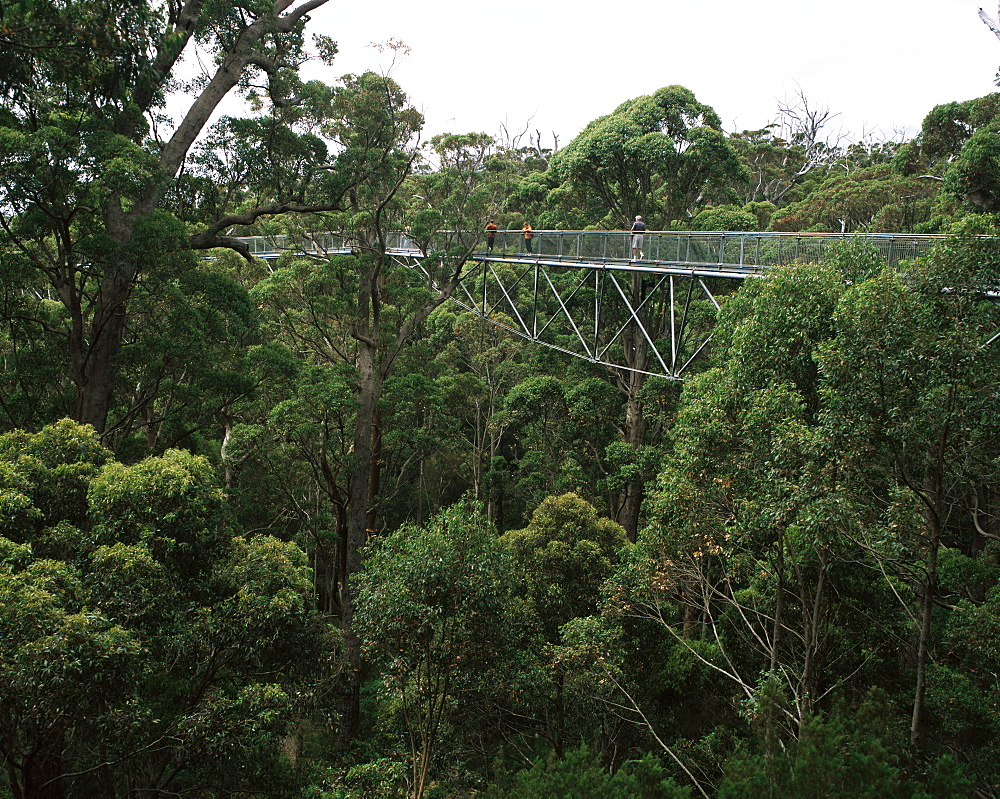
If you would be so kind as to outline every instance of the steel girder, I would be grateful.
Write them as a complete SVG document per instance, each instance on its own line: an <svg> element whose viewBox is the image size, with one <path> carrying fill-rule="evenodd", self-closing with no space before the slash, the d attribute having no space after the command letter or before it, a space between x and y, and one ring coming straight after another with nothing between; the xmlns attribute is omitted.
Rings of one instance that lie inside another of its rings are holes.
<svg viewBox="0 0 1000 799"><path fill-rule="evenodd" d="M467 311L525 339L603 366L678 380L711 341L720 296L735 288L747 273L711 271L707 276L687 267L636 263L582 263L540 259L475 257L450 299ZM399 252L392 256L398 263L420 270L429 278L415 254Z"/></svg>

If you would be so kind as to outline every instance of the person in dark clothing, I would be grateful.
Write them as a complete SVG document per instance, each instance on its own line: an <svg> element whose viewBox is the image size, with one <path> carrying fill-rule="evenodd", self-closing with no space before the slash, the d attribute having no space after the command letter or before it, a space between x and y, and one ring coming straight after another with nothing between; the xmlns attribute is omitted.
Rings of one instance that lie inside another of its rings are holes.
<svg viewBox="0 0 1000 799"><path fill-rule="evenodd" d="M532 253L532 246L533 230L530 224L525 221L522 227L526 252L530 254Z"/></svg>
<svg viewBox="0 0 1000 799"><path fill-rule="evenodd" d="M485 228L487 236L487 250L492 251L495 243L496 233L498 228L491 219Z"/></svg>
<svg viewBox="0 0 1000 799"><path fill-rule="evenodd" d="M637 215L631 229L632 233L631 245L632 251L632 260L642 260L644 256L643 249L643 234L646 228L641 216Z"/></svg>

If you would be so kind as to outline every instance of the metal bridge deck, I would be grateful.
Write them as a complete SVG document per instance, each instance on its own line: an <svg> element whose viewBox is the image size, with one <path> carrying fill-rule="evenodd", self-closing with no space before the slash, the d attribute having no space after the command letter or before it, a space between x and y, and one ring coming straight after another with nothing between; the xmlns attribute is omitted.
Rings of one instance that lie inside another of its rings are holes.
<svg viewBox="0 0 1000 799"><path fill-rule="evenodd" d="M487 250L484 237L473 251L470 264L451 300L471 313L528 340L613 369L679 379L710 342L719 298L746 278L785 264L819 261L832 247L855 246L877 253L888 266L920 256L945 237L907 235L646 231L643 242L643 260L632 260L629 232L533 231L529 251L522 231L498 231L492 250ZM358 251L350 239L338 234L315 234L305 237L249 237L243 239L256 257L273 258L291 252L317 257ZM425 267L425 254L447 246L433 240L416 243L404 232L389 234L387 254L399 263L423 273L432 286L435 278Z"/></svg>
<svg viewBox="0 0 1000 799"><path fill-rule="evenodd" d="M912 259L926 252L945 237L934 235L653 231L644 233L643 260L631 261L630 233L597 231L532 231L531 252L527 252L522 231L497 231L494 249L487 252L485 239L480 240L473 257L478 260L574 263L584 268L642 269L650 272L679 273L703 272L708 276L744 277L778 265L819 260L834 246L859 246L874 249L889 264ZM275 258L289 252L318 255L354 252L358 248L349 237L332 233L297 236L242 237L252 254L261 258ZM386 239L391 253L419 257L423 252L438 249L433 238L421 247L404 232L393 232Z"/></svg>

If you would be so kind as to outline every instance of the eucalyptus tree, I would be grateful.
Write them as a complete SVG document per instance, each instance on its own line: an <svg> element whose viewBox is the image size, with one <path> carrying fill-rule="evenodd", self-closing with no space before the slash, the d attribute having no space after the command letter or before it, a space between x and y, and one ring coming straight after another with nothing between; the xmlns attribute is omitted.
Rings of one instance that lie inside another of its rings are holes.
<svg viewBox="0 0 1000 799"><path fill-rule="evenodd" d="M746 181L749 175L722 131L720 119L712 108L699 102L689 90L680 86L667 86L648 96L638 97L621 104L614 112L590 122L576 138L551 157L551 167L560 185L550 195L550 203L592 197L599 200L598 216L588 220L590 224L630 228L634 215L642 215L649 229L667 229L672 222L685 219L709 200L727 198L735 187Z"/></svg>
<svg viewBox="0 0 1000 799"><path fill-rule="evenodd" d="M895 707L909 706L909 740L913 756L931 764L953 745L964 748L962 758L982 766L995 752L996 738L988 732L975 740L950 733L957 721L949 706L987 694L976 673L962 674L960 663L976 662L966 623L974 615L989 628L994 557L985 551L996 532L997 371L989 342L1000 328L1000 316L989 298L998 275L993 228L973 219L923 261L883 270L876 254L845 248L820 266L792 266L749 284L724 306L718 334L717 366L687 382L672 436L673 446L650 507L650 522L609 589L622 615L657 624L706 668L729 680L754 708L764 758L772 758L794 738L801 746L815 720L873 683L889 692ZM892 722L902 731L908 722L901 712Z"/></svg>
<svg viewBox="0 0 1000 799"><path fill-rule="evenodd" d="M949 166L945 174L944 189L979 210L995 214L1000 208L1000 172L997 168L997 160L1000 155L1000 137L996 129L982 129L976 131L963 146L957 160Z"/></svg>
<svg viewBox="0 0 1000 799"><path fill-rule="evenodd" d="M900 147L893 161L894 167L905 176L923 181L941 189L935 215L947 223L968 210L995 212L1000 194L993 154L996 150L997 134L1000 129L1000 94L994 93L967 101L943 103L936 106L925 116L919 135Z"/></svg>
<svg viewBox="0 0 1000 799"><path fill-rule="evenodd" d="M666 229L675 221L686 220L707 204L736 198L735 189L747 181L749 174L721 129L721 122L712 108L697 101L692 92L681 86L667 86L648 96L638 97L621 104L613 113L592 121L573 141L552 156L550 169L558 186L549 193L548 203L588 214L587 223L605 227L630 229L634 216L643 216L648 229ZM620 338L628 371L614 370L608 375L626 400L626 417L623 426L623 442L637 451L647 443L647 424L642 398L652 356L646 336L631 326ZM666 327L672 310L666 302L654 307L645 301L646 291L642 274L635 272L627 291L642 327L655 340ZM645 482L636 474L622 493L620 520L634 540L638 527Z"/></svg>
<svg viewBox="0 0 1000 799"><path fill-rule="evenodd" d="M0 461L6 510L0 532L0 749L4 762L0 791L16 797L135 796L166 797L196 791L281 793L292 776L281 745L306 713L323 705L319 697L336 673L335 638L313 608L306 558L297 546L270 536L237 536L228 528L225 499L207 460L176 449L129 465L116 461L91 428L64 420L33 435L19 431L0 436Z"/></svg>
<svg viewBox="0 0 1000 799"><path fill-rule="evenodd" d="M913 232L914 227L928 220L937 201L940 183L913 175L905 175L888 163L846 171L834 170L803 199L775 212L770 227L775 231L821 230L842 233L866 232L895 233Z"/></svg>
<svg viewBox="0 0 1000 799"><path fill-rule="evenodd" d="M433 765L446 730L462 712L468 712L475 697L505 692L509 670L517 668L516 658L509 657L520 627L514 614L516 583L511 577L514 565L482 511L471 503L460 503L437 514L424 525L405 525L374 540L362 574L357 576L358 592L357 632L369 657L379 670L389 705L403 722L411 772L409 795L415 799L425 796L433 781Z"/></svg>
<svg viewBox="0 0 1000 799"><path fill-rule="evenodd" d="M74 417L104 432L112 409L123 346L129 337L131 303L138 283L191 247L239 246L223 234L230 225L265 214L336 206L339 196L306 205L293 189L269 198L265 208L241 208L241 216L201 221L193 231L185 229L169 204L180 195L186 162L194 144L221 103L235 88L252 92L257 75L267 84L260 99L280 109L303 101L295 71L304 58L304 28L310 14L327 0L217 3L155 1L124 4L107 0L84 4L54 0L3 5L0 44L5 56L0 89L5 104L0 115L0 223L5 251L16 252L24 269L35 270L63 309L61 318L37 320L64 341L75 392ZM172 126L164 114L168 95L182 75L182 55L202 46L214 72L189 84L192 94L179 122ZM321 39L323 55L331 58L336 46ZM320 161L325 155L319 147L307 158ZM244 124L268 127L267 121Z"/></svg>
<svg viewBox="0 0 1000 799"><path fill-rule="evenodd" d="M796 184L807 171L807 160L802 148L790 144L775 131L776 124L752 131L746 130L732 136L730 141L751 176L741 197L746 202L761 201L781 204Z"/></svg>
<svg viewBox="0 0 1000 799"><path fill-rule="evenodd" d="M488 514L494 523L501 527L495 492L487 492L486 485L493 458L498 458L504 427L496 423L505 395L529 369L523 361L521 340L507 330L469 313L455 313L443 306L429 320L429 342L436 352L435 361L439 368L436 382L457 423L451 432L455 448L461 453L466 482L475 499L486 502ZM498 314L495 319L508 326L514 321Z"/></svg>
<svg viewBox="0 0 1000 799"><path fill-rule="evenodd" d="M382 514L391 490L384 481L386 460L404 447L417 447L399 460L398 487L420 462L422 445L403 429L389 430L394 416L401 422L406 408L384 394L394 383L403 390L408 382L399 378L432 312L448 299L460 283L490 199L477 170L488 144L482 136L448 136L431 143L441 165L434 174L414 175L421 154L419 136L423 120L400 87L390 77L367 73L349 77L327 94L318 131L337 146L328 170L314 181L314 191L343 199L344 208L319 216L320 222L351 237L357 246L354 254L300 253L281 264L252 290L264 311L268 331L318 370L345 378L353 399L340 416L342 427L324 432L324 458L338 452L339 467L324 472L324 491L337 509L339 535L337 606L351 664L350 684L342 718L343 735L350 737L358 728L361 652L351 628L354 610L353 578L360 570L364 543L383 525ZM417 199L425 206L412 220L432 246L425 249L418 263L403 263L390 252L389 231L401 229L413 213L411 187L426 189ZM386 443L398 449L387 453Z"/></svg>
<svg viewBox="0 0 1000 799"><path fill-rule="evenodd" d="M615 723L608 724L601 706L580 683L586 682L585 671L573 662L571 637L565 630L575 621L581 623L598 611L601 584L612 572L627 541L623 527L600 515L594 507L574 493L546 497L534 510L525 528L504 533L498 540L511 553L526 600L525 615L538 627L539 635L535 641L536 659L546 667L522 682L524 695L516 715L529 734L544 737L558 757L563 757L574 740L587 740L596 747ZM595 724L599 717L601 734L595 734Z"/></svg>
<svg viewBox="0 0 1000 799"><path fill-rule="evenodd" d="M650 517L620 581L624 615L654 621L707 667L729 680L741 695L756 705L765 740L773 748L784 734L795 737L823 701L845 681L864 673L894 653L886 647L862 650L841 640L840 626L864 629L865 580L859 575L850 542L866 519L840 478L839 458L820 422L820 374L814 359L816 348L835 334L830 317L845 287L839 270L827 266L790 268L746 287L726 304L720 321L718 365L687 382L671 437L673 446L651 502ZM785 700L774 705L762 700L774 687Z"/></svg>
<svg viewBox="0 0 1000 799"><path fill-rule="evenodd" d="M976 538L997 506L991 491L998 481L997 457L1000 452L998 387L1000 376L990 341L1000 324L1000 315L990 297L1000 273L1000 259L994 238L995 227L971 218L928 257L901 273L885 270L845 292L835 315L836 335L817 352L826 377L824 415L842 453L845 478L867 482L866 489L874 494L893 536L874 550L900 571L910 593L901 597L913 623L914 683L910 729L911 744L923 743L928 676L937 639L932 624L940 589L939 563L947 546L974 553L959 514L973 515Z"/></svg>
<svg viewBox="0 0 1000 799"><path fill-rule="evenodd" d="M947 102L937 105L925 116L916 142L922 155L929 164L945 165L954 160L976 132L982 129L996 131L1000 114L1000 93L993 93L972 100Z"/></svg>

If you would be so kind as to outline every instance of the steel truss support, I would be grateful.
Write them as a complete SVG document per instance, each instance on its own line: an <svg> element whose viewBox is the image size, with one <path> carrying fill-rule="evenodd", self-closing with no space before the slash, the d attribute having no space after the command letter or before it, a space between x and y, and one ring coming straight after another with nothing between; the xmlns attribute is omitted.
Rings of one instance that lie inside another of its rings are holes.
<svg viewBox="0 0 1000 799"><path fill-rule="evenodd" d="M744 275L724 275L707 278L689 271L610 263L590 264L521 260L504 261L481 259L473 262L451 299L467 311L525 339L596 364L678 380L711 342L715 313L719 309L718 292L727 293L738 286ZM397 262L422 271L419 258L395 256Z"/></svg>
<svg viewBox="0 0 1000 799"><path fill-rule="evenodd" d="M817 262L830 247L850 241L862 242L879 253L889 267L921 257L946 238L940 235L759 233L676 231L655 231L646 233L646 250L654 260L631 262L628 232L535 231L535 254L520 253L521 231L499 231L496 250L476 253L451 299L470 312L531 341L601 365L679 380L711 341L718 295L734 290L744 279L793 262ZM275 258L286 252L331 254L356 251L351 239L332 233L294 239L284 236L243 238L251 252L262 258ZM441 290L424 261L427 256L405 233L393 233L387 255L396 263L423 274L429 287ZM986 340L982 346L995 346L1000 340L1000 332Z"/></svg>
<svg viewBox="0 0 1000 799"><path fill-rule="evenodd" d="M731 292L754 273L731 271L704 272L681 264L559 261L512 256L503 259L494 256L475 259L451 299L469 312L530 341L597 364L672 379L680 379L712 340L714 318L706 320L707 302L717 311L721 307L717 296ZM433 279L422 266L419 253L391 253L394 262L422 272L433 286ZM639 342L645 345L647 358L644 368L630 363L625 351ZM983 342L982 347L994 345L1000 340L1000 332ZM696 323L691 322L692 314L699 317ZM1000 295L989 293L990 300Z"/></svg>

